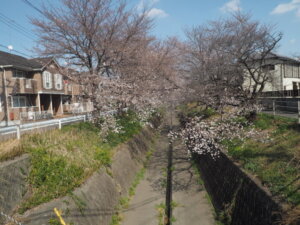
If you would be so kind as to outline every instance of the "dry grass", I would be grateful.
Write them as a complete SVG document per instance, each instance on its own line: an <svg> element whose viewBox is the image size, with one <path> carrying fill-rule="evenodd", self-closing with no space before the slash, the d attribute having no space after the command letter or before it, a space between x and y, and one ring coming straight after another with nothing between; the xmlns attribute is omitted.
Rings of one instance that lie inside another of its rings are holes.
<svg viewBox="0 0 300 225"><path fill-rule="evenodd" d="M1 161L5 161L11 159L12 159L23 154L24 153L24 149L20 143L20 140L12 139L14 140L9 140L4 142L0 142L0 163Z"/></svg>
<svg viewBox="0 0 300 225"><path fill-rule="evenodd" d="M22 142L24 148L28 151L35 149L43 148L49 153L63 158L70 163L76 165L80 167L85 168L86 172L92 171L99 166L99 161L95 159L95 154L103 149L107 148L100 139L97 133L85 131L81 131L74 129L69 129L60 131L58 130L51 131L46 134L36 134L29 137Z"/></svg>

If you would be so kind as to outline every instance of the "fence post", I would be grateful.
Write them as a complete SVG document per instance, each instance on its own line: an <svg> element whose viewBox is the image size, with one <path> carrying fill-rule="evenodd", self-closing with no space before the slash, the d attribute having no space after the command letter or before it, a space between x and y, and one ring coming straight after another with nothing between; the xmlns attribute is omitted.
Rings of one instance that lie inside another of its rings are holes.
<svg viewBox="0 0 300 225"><path fill-rule="evenodd" d="M273 116L275 116L276 112L275 114L276 109L275 100L273 100Z"/></svg>
<svg viewBox="0 0 300 225"><path fill-rule="evenodd" d="M20 125L17 125L17 139L20 139L21 135L20 129Z"/></svg>
<svg viewBox="0 0 300 225"><path fill-rule="evenodd" d="M300 100L298 100L298 124L300 124Z"/></svg>
<svg viewBox="0 0 300 225"><path fill-rule="evenodd" d="M86 122L87 118L87 114L84 114L84 122Z"/></svg>
<svg viewBox="0 0 300 225"><path fill-rule="evenodd" d="M61 120L59 118L58 122L59 130L61 130L62 124L61 125Z"/></svg>

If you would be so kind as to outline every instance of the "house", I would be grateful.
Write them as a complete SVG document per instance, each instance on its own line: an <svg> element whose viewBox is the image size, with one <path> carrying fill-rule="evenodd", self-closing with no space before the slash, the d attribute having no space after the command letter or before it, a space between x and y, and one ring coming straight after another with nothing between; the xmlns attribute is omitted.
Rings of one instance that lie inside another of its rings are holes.
<svg viewBox="0 0 300 225"><path fill-rule="evenodd" d="M263 96L280 96L291 97L300 96L300 61L296 59L284 56L279 55L274 53L269 53L264 59L262 69L265 73L269 73L269 80L267 81L263 90ZM249 87L250 91L253 80L247 79L244 85Z"/></svg>
<svg viewBox="0 0 300 225"><path fill-rule="evenodd" d="M69 106L74 103L79 104L81 97L81 85L77 84L69 79L64 74L66 69L62 69L58 63L54 58L45 58L27 59L23 57L6 52L0 51L0 125L18 122L21 120L44 119L62 115L70 112L71 108Z"/></svg>

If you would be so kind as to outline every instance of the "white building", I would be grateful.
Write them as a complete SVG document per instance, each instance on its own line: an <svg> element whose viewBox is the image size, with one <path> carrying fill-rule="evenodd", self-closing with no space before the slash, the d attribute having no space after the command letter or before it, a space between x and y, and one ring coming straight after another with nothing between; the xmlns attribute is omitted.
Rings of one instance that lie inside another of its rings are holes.
<svg viewBox="0 0 300 225"><path fill-rule="evenodd" d="M286 96L295 96L295 95L299 96L300 84L300 61L289 57L287 57L272 53L269 53L265 58L263 64L263 69L268 74L269 80L266 84L263 90L264 93L273 92L279 92ZM249 78L244 81L244 86L250 90L253 84L253 80Z"/></svg>

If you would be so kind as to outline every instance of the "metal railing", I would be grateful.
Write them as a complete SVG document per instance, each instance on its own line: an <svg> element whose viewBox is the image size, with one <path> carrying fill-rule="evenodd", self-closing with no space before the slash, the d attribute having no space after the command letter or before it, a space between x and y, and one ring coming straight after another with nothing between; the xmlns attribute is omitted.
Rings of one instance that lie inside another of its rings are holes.
<svg viewBox="0 0 300 225"><path fill-rule="evenodd" d="M63 106L64 108L65 113L79 114L92 112L94 110L93 103L91 102L85 102L83 103L78 103L66 104Z"/></svg>
<svg viewBox="0 0 300 225"><path fill-rule="evenodd" d="M20 112L20 120L23 121L32 121L48 119L52 119L53 117L52 113L51 113L47 111L36 112L32 111L27 111L29 112Z"/></svg>
<svg viewBox="0 0 300 225"><path fill-rule="evenodd" d="M289 99L280 99L262 98L264 99L259 99L259 103L261 104L263 112L270 113L270 114L283 116L285 117L298 119L298 123L300 124L300 100L296 99L293 100Z"/></svg>
<svg viewBox="0 0 300 225"><path fill-rule="evenodd" d="M14 126L7 127L3 128L0 128L0 136L10 135L15 134L17 139L20 139L21 135L30 131L41 129L49 127L57 126L58 129L61 129L62 126L68 124L73 123L75 122L86 121L87 117L86 115L80 115L78 116L68 117L59 119L55 119L37 122L30 123Z"/></svg>

